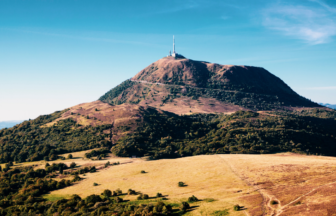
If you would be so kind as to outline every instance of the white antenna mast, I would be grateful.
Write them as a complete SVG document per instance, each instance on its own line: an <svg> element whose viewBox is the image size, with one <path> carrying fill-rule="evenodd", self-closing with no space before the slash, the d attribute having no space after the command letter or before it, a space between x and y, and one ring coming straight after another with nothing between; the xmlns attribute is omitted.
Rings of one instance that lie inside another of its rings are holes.
<svg viewBox="0 0 336 216"><path fill-rule="evenodd" d="M173 53L175 53L175 43L174 34L173 37Z"/></svg>

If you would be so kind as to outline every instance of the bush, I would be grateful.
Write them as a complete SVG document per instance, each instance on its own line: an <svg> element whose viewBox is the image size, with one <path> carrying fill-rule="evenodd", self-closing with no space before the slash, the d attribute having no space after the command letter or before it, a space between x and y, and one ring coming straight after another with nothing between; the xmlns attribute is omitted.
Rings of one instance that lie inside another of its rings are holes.
<svg viewBox="0 0 336 216"><path fill-rule="evenodd" d="M141 170L142 175L143 173L147 173L143 170Z"/></svg>
<svg viewBox="0 0 336 216"><path fill-rule="evenodd" d="M85 198L85 202L86 204L100 202L102 201L101 197L98 195L92 194L94 195L91 195Z"/></svg>
<svg viewBox="0 0 336 216"><path fill-rule="evenodd" d="M70 165L70 168L75 168L76 167L76 163L74 162L73 161Z"/></svg>
<svg viewBox="0 0 336 216"><path fill-rule="evenodd" d="M123 199L119 197L115 197L115 202L118 203L123 202Z"/></svg>
<svg viewBox="0 0 336 216"><path fill-rule="evenodd" d="M178 182L178 186L181 187L182 187L186 186L184 182Z"/></svg>
<svg viewBox="0 0 336 216"><path fill-rule="evenodd" d="M102 195L106 197L111 197L112 195L112 194L111 190L107 189L105 189Z"/></svg>
<svg viewBox="0 0 336 216"><path fill-rule="evenodd" d="M140 194L137 198L137 200L142 200L149 199L149 196L146 194Z"/></svg>
<svg viewBox="0 0 336 216"><path fill-rule="evenodd" d="M73 158L72 154L69 154L67 157L67 159L72 159Z"/></svg>
<svg viewBox="0 0 336 216"><path fill-rule="evenodd" d="M180 209L184 212L191 207L190 206L187 202L182 202L182 205Z"/></svg>
<svg viewBox="0 0 336 216"><path fill-rule="evenodd" d="M192 196L188 198L188 202L197 202L198 200L198 198L193 195Z"/></svg>
<svg viewBox="0 0 336 216"><path fill-rule="evenodd" d="M93 183L93 186L98 186L98 183Z"/></svg>
<svg viewBox="0 0 336 216"><path fill-rule="evenodd" d="M279 203L275 200L273 200L269 203L272 205L275 205Z"/></svg>
<svg viewBox="0 0 336 216"><path fill-rule="evenodd" d="M70 168L75 168L76 167L76 163L74 162L73 161L70 165Z"/></svg>
<svg viewBox="0 0 336 216"><path fill-rule="evenodd" d="M161 193L157 193L156 196L158 198L163 197Z"/></svg>
<svg viewBox="0 0 336 216"><path fill-rule="evenodd" d="M118 188L115 192L116 192L117 195L122 195L122 190Z"/></svg>
<svg viewBox="0 0 336 216"><path fill-rule="evenodd" d="M82 179L77 175L79 174L76 174L73 179L72 181L74 182L79 181Z"/></svg>
<svg viewBox="0 0 336 216"><path fill-rule="evenodd" d="M90 168L90 173L92 173L96 172L96 167L94 166Z"/></svg>
<svg viewBox="0 0 336 216"><path fill-rule="evenodd" d="M128 191L128 195L136 195L137 194L135 190L129 189Z"/></svg>
<svg viewBox="0 0 336 216"><path fill-rule="evenodd" d="M240 210L240 206L237 204L238 205L234 205L234 211L239 211Z"/></svg>

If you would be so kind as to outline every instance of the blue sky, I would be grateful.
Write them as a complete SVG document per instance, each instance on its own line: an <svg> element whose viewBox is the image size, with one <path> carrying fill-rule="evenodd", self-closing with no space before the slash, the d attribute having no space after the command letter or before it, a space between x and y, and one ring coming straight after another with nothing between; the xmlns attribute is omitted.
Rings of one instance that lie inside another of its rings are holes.
<svg viewBox="0 0 336 216"><path fill-rule="evenodd" d="M223 64L262 66L283 80L300 94L317 102L336 104L336 41L336 1L326 0L237 0L219 1L191 0L179 1L175 0L145 1L129 0L115 1L60 0L56 1L40 0L0 0L0 121L29 119L59 110L84 102L94 101L114 86L131 77L145 67L168 54L172 47L172 34L176 39L176 51L191 59L208 61Z"/></svg>

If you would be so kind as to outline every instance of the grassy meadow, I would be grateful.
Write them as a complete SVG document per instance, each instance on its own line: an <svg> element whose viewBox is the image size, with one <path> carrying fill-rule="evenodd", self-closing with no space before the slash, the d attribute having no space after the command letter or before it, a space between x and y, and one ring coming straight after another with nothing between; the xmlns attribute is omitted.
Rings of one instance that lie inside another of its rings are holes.
<svg viewBox="0 0 336 216"><path fill-rule="evenodd" d="M332 157L314 156L307 156L289 153L262 155L223 154L194 156L175 159L147 160L143 158L124 158L109 156L101 160L84 158L86 151L72 153L73 159L57 160L48 163L63 163L70 165L73 161L77 165L74 170L87 166L96 166L98 172L81 174L81 180L68 187L53 191L43 196L46 200L53 201L71 197L74 193L84 198L92 194L100 195L106 189L115 190L119 188L123 191L122 199L136 205L151 203L160 200L178 206L194 194L200 201L190 203L191 210L185 214L190 215L331 215L335 214L336 196L336 159ZM23 166L34 165L34 169L44 168L46 161L38 161L15 164L13 166ZM149 195L149 199L143 200L137 200L137 195L127 195L128 188ZM119 165L103 167L108 161L112 163L119 162ZM233 206L237 204L243 207L240 211L234 211ZM64 178L72 178L58 175L53 179L58 181ZM180 188L177 182L184 182L186 186ZM164 198L156 198L156 193L161 193ZM69 155L64 153L63 158Z"/></svg>

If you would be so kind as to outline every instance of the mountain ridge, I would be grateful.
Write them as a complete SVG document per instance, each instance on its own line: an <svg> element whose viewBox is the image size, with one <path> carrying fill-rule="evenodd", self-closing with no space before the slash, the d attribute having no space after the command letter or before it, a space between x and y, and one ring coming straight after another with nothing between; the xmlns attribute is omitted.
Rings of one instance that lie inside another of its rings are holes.
<svg viewBox="0 0 336 216"><path fill-rule="evenodd" d="M180 114L196 113L192 109L182 113L177 111L178 110L166 107L172 104L180 104L179 108L184 107L192 108L191 104L182 105L178 102L187 98L194 100L207 98L215 101L219 104L224 104L227 106L238 106L242 109L255 110L291 109L294 107L321 107L320 105L309 100L299 95L294 91L282 80L261 67L229 65L223 65L201 61L196 61L189 59L176 59L172 57L165 57L151 64L139 72L134 76L112 89L98 99L111 104L117 104L130 103L151 106ZM198 109L200 113L208 113L202 109ZM221 112L225 113L224 108ZM159 97L156 96L159 92Z"/></svg>

